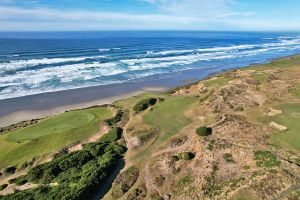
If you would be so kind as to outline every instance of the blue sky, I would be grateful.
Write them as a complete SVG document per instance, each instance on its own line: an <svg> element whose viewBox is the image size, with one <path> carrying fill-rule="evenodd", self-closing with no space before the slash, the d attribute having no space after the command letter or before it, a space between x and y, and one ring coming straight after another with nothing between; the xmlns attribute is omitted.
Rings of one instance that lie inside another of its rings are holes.
<svg viewBox="0 0 300 200"><path fill-rule="evenodd" d="M0 31L59 31L76 30L80 31L89 30L199 30L254 31L300 31L300 0L190 0L0 0Z"/></svg>

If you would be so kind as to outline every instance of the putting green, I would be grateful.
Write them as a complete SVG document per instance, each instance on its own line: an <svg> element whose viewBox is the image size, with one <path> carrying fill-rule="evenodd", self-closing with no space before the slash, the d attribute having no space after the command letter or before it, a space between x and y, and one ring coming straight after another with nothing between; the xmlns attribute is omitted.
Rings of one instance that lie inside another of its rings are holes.
<svg viewBox="0 0 300 200"><path fill-rule="evenodd" d="M80 141L85 139L99 131L99 122L112 117L113 113L112 109L101 107L95 107L97 108L92 108L67 112L59 115L47 118L36 124L23 128L22 128L6 133L0 137L0 167L5 167L11 165L17 165L36 157L42 156L46 154L65 147L77 141Z"/></svg>
<svg viewBox="0 0 300 200"><path fill-rule="evenodd" d="M23 141L36 139L43 136L51 134L61 133L79 128L88 125L88 123L92 122L96 117L93 113L85 112L70 112L65 114L50 118L36 125L15 131L10 133L8 139L8 140L12 141L21 142Z"/></svg>

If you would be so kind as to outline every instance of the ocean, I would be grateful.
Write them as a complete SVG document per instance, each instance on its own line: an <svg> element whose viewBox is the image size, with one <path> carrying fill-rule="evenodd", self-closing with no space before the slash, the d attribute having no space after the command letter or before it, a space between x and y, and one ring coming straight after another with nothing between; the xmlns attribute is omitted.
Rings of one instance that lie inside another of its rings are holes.
<svg viewBox="0 0 300 200"><path fill-rule="evenodd" d="M150 31L109 31L105 32L9 32L0 32L0 99L5 99L48 92L102 85L118 84L128 82L133 82L154 76L165 77L177 73L185 74L199 69L199 73L205 73L222 71L228 69L246 66L251 64L264 63L276 58L300 53L300 33L273 33L267 32L263 33L247 32L218 32Z"/></svg>

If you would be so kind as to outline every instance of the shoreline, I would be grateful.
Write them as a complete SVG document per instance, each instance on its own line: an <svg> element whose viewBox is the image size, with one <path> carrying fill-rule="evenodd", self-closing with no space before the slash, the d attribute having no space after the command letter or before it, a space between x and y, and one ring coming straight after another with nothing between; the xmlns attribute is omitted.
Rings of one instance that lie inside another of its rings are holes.
<svg viewBox="0 0 300 200"><path fill-rule="evenodd" d="M164 92L173 88L190 84L220 74L234 70L270 63L274 61L293 57L300 54L296 54L294 55L286 56L273 59L265 63L259 64L252 64L245 66L233 66L227 69L220 67L212 68L208 73L205 68L194 70L178 72L173 74L156 75L144 78L136 81L110 85L98 86L51 92L6 99L0 100L0 127L8 126L22 121L47 117L59 114L69 110L85 108L91 106L98 105L111 104L116 101L137 95L146 92Z"/></svg>

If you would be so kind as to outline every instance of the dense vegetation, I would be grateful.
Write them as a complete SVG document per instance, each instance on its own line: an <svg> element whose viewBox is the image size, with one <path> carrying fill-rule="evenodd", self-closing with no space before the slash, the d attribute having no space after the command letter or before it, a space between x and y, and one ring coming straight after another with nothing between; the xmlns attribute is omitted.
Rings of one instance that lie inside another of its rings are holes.
<svg viewBox="0 0 300 200"><path fill-rule="evenodd" d="M182 160L192 160L195 156L195 154L191 152L182 152L178 153L177 157Z"/></svg>
<svg viewBox="0 0 300 200"><path fill-rule="evenodd" d="M149 106L154 105L157 101L157 99L155 98L147 98L145 99L144 99L138 102L133 108L134 111L136 112L140 112L147 109Z"/></svg>
<svg viewBox="0 0 300 200"><path fill-rule="evenodd" d="M200 127L196 129L196 133L200 136L208 136L212 134L212 128L204 126L203 126L201 127Z"/></svg>
<svg viewBox="0 0 300 200"><path fill-rule="evenodd" d="M21 177L13 181L18 185L24 184L28 181L39 184L39 188L23 191L19 191L11 195L0 197L0 199L8 200L27 199L66 199L70 200L75 199L86 199L91 197L90 195L109 175L112 169L114 168L122 154L126 151L125 147L115 144L116 140L120 139L122 129L116 128L102 137L99 142L87 144L84 145L82 150L70 153L63 151L56 155L52 161L47 163L42 164L30 169L26 176Z"/></svg>

